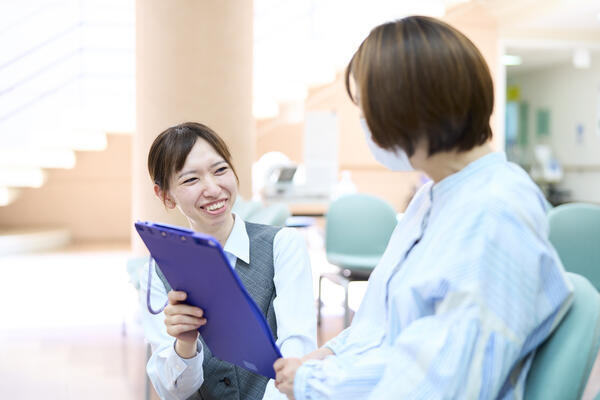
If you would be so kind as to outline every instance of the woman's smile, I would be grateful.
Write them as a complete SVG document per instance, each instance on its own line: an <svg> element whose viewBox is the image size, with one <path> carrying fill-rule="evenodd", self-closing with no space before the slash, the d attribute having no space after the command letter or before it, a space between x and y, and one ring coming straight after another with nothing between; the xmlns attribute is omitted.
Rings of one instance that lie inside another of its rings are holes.
<svg viewBox="0 0 600 400"><path fill-rule="evenodd" d="M208 213L212 215L218 215L224 213L227 209L226 204L227 206L227 200L229 199L221 199L210 203L208 203L200 207L202 209Z"/></svg>

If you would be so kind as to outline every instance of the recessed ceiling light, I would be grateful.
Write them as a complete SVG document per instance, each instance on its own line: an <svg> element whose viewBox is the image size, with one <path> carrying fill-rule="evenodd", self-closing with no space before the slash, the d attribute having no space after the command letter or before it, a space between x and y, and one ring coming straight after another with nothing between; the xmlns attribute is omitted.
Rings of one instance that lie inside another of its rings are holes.
<svg viewBox="0 0 600 400"><path fill-rule="evenodd" d="M522 60L520 56L514 55L510 55L506 54L502 56L502 61L504 65L509 66L513 66L520 65L522 64Z"/></svg>

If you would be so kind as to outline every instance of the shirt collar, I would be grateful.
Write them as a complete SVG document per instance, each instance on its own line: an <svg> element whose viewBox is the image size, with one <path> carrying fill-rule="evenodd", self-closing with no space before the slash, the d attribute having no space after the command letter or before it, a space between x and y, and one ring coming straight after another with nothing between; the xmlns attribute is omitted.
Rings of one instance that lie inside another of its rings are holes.
<svg viewBox="0 0 600 400"><path fill-rule="evenodd" d="M249 249L249 238L247 233L245 224L242 218L237 216L234 213L234 223L233 228L224 246L224 251L242 260L247 264L250 264Z"/></svg>
<svg viewBox="0 0 600 400"><path fill-rule="evenodd" d="M492 152L477 159L456 173L452 174L432 186L432 196L438 198L445 195L445 194L458 187L470 177L474 174L491 165L506 162L506 156L504 152Z"/></svg>

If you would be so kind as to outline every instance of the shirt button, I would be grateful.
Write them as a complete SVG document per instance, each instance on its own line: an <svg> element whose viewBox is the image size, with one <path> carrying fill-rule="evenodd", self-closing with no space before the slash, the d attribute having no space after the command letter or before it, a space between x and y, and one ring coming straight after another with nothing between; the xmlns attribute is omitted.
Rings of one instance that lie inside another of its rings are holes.
<svg viewBox="0 0 600 400"><path fill-rule="evenodd" d="M222 380L223 382L226 386L230 386L231 384L231 382L229 378L226 377Z"/></svg>

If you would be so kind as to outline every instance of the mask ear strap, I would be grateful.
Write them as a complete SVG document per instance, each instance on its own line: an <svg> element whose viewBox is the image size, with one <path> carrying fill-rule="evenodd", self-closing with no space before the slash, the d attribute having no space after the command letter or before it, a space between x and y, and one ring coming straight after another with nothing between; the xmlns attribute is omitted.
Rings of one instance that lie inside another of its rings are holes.
<svg viewBox="0 0 600 400"><path fill-rule="evenodd" d="M152 273L152 269L153 261L155 266L157 264L156 263L153 259L151 255L150 254L148 265L149 265L148 270L148 275L147 294L146 296L147 308L150 313L154 315L161 313L164 310L168 303L168 299L165 303L160 309L156 310L153 309L151 305L151 289Z"/></svg>

